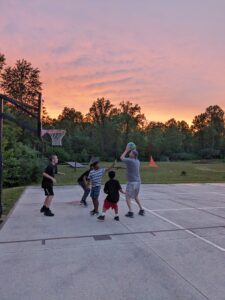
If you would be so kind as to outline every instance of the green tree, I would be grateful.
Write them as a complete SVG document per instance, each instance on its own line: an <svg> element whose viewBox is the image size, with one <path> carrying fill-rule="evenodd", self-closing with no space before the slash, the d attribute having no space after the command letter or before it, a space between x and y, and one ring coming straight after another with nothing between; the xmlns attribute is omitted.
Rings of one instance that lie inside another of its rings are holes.
<svg viewBox="0 0 225 300"><path fill-rule="evenodd" d="M0 75L5 65L5 58L4 54L0 53Z"/></svg>
<svg viewBox="0 0 225 300"><path fill-rule="evenodd" d="M106 157L106 146L109 140L109 133L107 129L110 127L108 126L110 118L114 116L117 112L117 111L112 103L108 100L104 98L100 98L102 99L97 99L92 105L87 116L87 120L91 123L93 127L96 140L100 145L101 154Z"/></svg>
<svg viewBox="0 0 225 300"><path fill-rule="evenodd" d="M5 94L19 100L23 103L25 103L36 106L37 102L37 95L42 89L42 84L40 80L40 72L38 68L34 68L30 63L23 59L17 61L14 67L9 66L4 69L1 76L2 78L0 85Z"/></svg>
<svg viewBox="0 0 225 300"><path fill-rule="evenodd" d="M193 150L193 138L191 129L187 122L186 122L183 120L177 122L177 126L179 131L182 135L182 151L186 152L186 153L194 151Z"/></svg>
<svg viewBox="0 0 225 300"><path fill-rule="evenodd" d="M147 152L148 152L148 156L153 155L154 158L158 160L160 159L161 155L165 154L164 153L165 147L165 135L164 137L165 126L163 123L159 122L150 122L146 128L147 141L148 145Z"/></svg>
<svg viewBox="0 0 225 300"><path fill-rule="evenodd" d="M225 127L224 122L224 112L219 106L215 105L213 106L209 106L204 113L201 114L194 117L193 124L191 128L194 134L196 141L197 149L211 148L212 149L222 150L222 148L224 136Z"/></svg>
<svg viewBox="0 0 225 300"><path fill-rule="evenodd" d="M76 124L78 123L82 123L83 121L83 116L81 112L77 111L73 108L64 107L63 111L62 112L58 117L58 120L61 121L66 120L71 121L71 122Z"/></svg>
<svg viewBox="0 0 225 300"><path fill-rule="evenodd" d="M215 106L209 106L206 110L206 120L208 124L209 128L210 126L214 132L211 139L212 143L212 148L215 149L221 149L222 138L223 138L225 128L224 123L224 111L217 105L213 105Z"/></svg>
<svg viewBox="0 0 225 300"><path fill-rule="evenodd" d="M144 127L146 123L146 119L144 115L144 114L141 113L141 108L138 104L134 104L129 101L125 101L127 102L122 101L119 106L118 112L120 120L121 128L121 130L124 135L124 142L125 144L129 141L132 131L138 130Z"/></svg>
<svg viewBox="0 0 225 300"><path fill-rule="evenodd" d="M82 126L84 117L83 118L83 114L81 112L77 111L73 108L64 107L63 111L62 112L58 117L58 119L52 124L59 128L64 129L67 131L68 136L71 136L76 131L79 126Z"/></svg>
<svg viewBox="0 0 225 300"><path fill-rule="evenodd" d="M166 149L165 150L166 154L170 156L175 153L178 153L182 151L182 134L180 131L176 120L172 118L165 123L165 129L164 133L165 139L165 145Z"/></svg>
<svg viewBox="0 0 225 300"><path fill-rule="evenodd" d="M87 114L87 118L90 122L95 123L96 123L100 126L104 127L104 125L107 120L107 118L115 114L115 109L114 105L110 102L110 100L104 98L100 98L93 102L93 103L90 109L89 108L89 113Z"/></svg>
<svg viewBox="0 0 225 300"><path fill-rule="evenodd" d="M195 137L196 137L197 143L196 142L196 147L202 149L204 148L204 128L206 128L207 124L206 118L206 114L205 113L201 113L200 115L195 116L193 121L192 124L191 128Z"/></svg>

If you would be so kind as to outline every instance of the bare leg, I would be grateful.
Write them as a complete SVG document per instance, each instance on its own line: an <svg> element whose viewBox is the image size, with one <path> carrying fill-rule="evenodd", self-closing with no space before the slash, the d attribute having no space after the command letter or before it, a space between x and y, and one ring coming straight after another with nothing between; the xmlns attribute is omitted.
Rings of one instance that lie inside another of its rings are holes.
<svg viewBox="0 0 225 300"><path fill-rule="evenodd" d="M95 212L98 212L99 204L98 198L96 199L92 199L93 201L94 208Z"/></svg>
<svg viewBox="0 0 225 300"><path fill-rule="evenodd" d="M141 205L140 201L138 197L136 197L135 200L138 205L140 210L142 210L143 209Z"/></svg>
<svg viewBox="0 0 225 300"><path fill-rule="evenodd" d="M118 215L118 207L116 207L115 210L115 215Z"/></svg>
<svg viewBox="0 0 225 300"><path fill-rule="evenodd" d="M47 207L48 199L49 196L46 196L45 200L43 205L46 207Z"/></svg>
<svg viewBox="0 0 225 300"><path fill-rule="evenodd" d="M130 212L132 212L131 202L131 198L127 197L126 200L127 205Z"/></svg>
<svg viewBox="0 0 225 300"><path fill-rule="evenodd" d="M52 203L53 196L47 196L45 200L44 205L45 206L48 208L51 206L51 201Z"/></svg>
<svg viewBox="0 0 225 300"><path fill-rule="evenodd" d="M107 210L104 206L103 204L103 206L101 216L105 216L105 214Z"/></svg>

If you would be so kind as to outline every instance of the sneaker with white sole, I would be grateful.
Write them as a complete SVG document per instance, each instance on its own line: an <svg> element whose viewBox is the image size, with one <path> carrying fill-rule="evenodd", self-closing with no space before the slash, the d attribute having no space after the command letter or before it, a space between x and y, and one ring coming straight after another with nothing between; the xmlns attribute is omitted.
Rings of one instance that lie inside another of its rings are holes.
<svg viewBox="0 0 225 300"><path fill-rule="evenodd" d="M99 215L99 212L94 210L93 209L90 213L91 216Z"/></svg>

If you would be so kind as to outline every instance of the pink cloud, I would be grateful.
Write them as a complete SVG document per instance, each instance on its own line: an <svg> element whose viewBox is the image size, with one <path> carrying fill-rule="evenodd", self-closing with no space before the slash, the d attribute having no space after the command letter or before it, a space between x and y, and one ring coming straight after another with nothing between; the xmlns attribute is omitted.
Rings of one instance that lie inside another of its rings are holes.
<svg viewBox="0 0 225 300"><path fill-rule="evenodd" d="M7 1L2 0L0 6L2 13L0 20L0 51L6 54L8 63L13 64L17 58L25 58L40 68L47 108L51 115L59 114L64 106L72 106L86 113L95 97L109 97L116 105L122 100L131 100L139 102L148 117L155 120L165 120L173 116L179 119L191 120L195 114L204 110L206 106L216 103L225 108L225 73L225 43L223 37L225 23L222 13L224 7L220 0L217 6L213 5L207 0L203 8L193 0L183 4L175 0L172 6L161 0L157 1L143 0L143 4L127 0L111 3L99 0L94 4L89 1L54 1L54 6L43 0L32 1L24 0ZM210 8L211 16L206 14ZM195 10L192 9L195 2Z"/></svg>

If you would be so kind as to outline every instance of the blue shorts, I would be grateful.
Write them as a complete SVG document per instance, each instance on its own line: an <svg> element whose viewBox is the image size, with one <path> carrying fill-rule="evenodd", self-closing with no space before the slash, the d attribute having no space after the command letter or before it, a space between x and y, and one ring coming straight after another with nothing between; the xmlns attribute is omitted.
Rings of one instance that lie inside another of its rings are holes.
<svg viewBox="0 0 225 300"><path fill-rule="evenodd" d="M91 190L91 194L90 195L92 199L98 199L100 194L101 186L94 186L96 187L92 187Z"/></svg>

